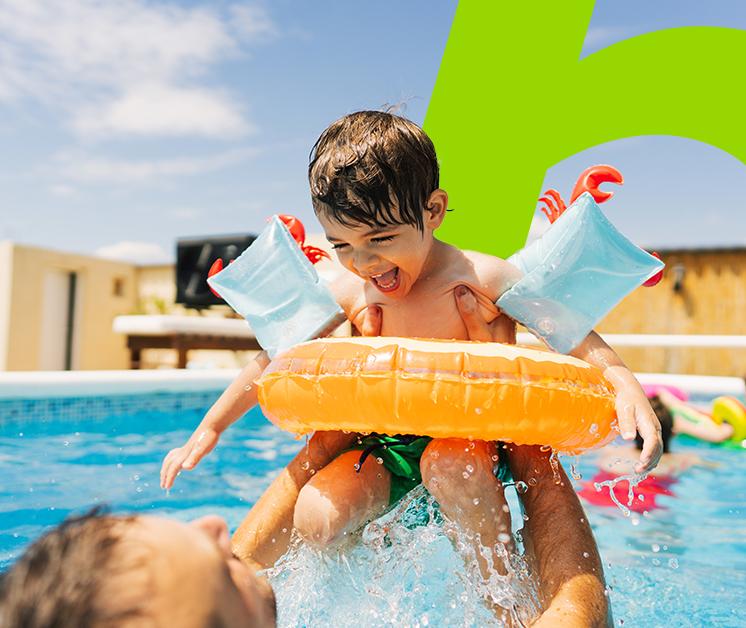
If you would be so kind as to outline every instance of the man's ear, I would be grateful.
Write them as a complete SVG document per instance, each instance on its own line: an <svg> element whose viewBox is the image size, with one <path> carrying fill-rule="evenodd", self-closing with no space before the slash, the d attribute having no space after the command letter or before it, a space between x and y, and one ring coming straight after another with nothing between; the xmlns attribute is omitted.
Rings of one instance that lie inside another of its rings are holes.
<svg viewBox="0 0 746 628"><path fill-rule="evenodd" d="M448 205L448 195L443 189L435 189L428 198L426 205L425 218L425 226L433 230L439 227L443 221Z"/></svg>

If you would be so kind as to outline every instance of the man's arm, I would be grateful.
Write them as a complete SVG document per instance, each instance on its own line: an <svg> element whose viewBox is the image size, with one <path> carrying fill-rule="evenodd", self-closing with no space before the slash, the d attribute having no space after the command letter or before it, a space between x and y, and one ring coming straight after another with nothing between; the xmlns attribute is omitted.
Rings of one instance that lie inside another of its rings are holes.
<svg viewBox="0 0 746 628"><path fill-rule="evenodd" d="M588 521L576 494L560 464L555 474L549 462L550 452L542 452L538 446L509 446L510 467L515 479L529 484L528 490L521 496L528 518L524 528L524 541L534 561L545 609L534 625L550 627L559 626L607 626L611 624L611 612L605 590L605 583L600 556Z"/></svg>
<svg viewBox="0 0 746 628"><path fill-rule="evenodd" d="M272 566L287 550L293 527L293 517L295 505L300 491L315 473L329 463L356 439L357 434L347 434L335 432L317 432L265 491L249 512L234 534L232 540L232 549L237 558L259 570Z"/></svg>
<svg viewBox="0 0 746 628"><path fill-rule="evenodd" d="M550 628L556 626L606 626L611 624L611 610L606 595L601 561L593 535L577 496L561 466L558 471L559 484L555 484L555 475L549 462L549 452L542 452L539 447L521 446L510 446L510 463L513 476L531 486L522 498L528 519L524 531L524 543L539 579L539 587L545 610L534 625ZM515 324L503 315L488 325L481 315L475 297L467 287L461 286L455 290L456 303L472 341L503 341L510 326ZM537 483L528 483L533 478Z"/></svg>

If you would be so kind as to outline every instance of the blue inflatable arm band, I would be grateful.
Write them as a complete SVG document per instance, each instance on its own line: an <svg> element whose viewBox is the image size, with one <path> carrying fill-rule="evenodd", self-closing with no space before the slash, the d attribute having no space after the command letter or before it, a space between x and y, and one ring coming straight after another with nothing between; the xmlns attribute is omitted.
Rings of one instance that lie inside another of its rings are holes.
<svg viewBox="0 0 746 628"><path fill-rule="evenodd" d="M232 263L208 279L208 283L232 308L246 319L259 343L272 357L298 343L328 334L346 320L346 316L311 264L279 218L274 215L268 225L251 245Z"/></svg>
<svg viewBox="0 0 746 628"><path fill-rule="evenodd" d="M569 353L580 344L595 326L630 292L662 270L663 263L631 242L609 222L590 194L585 192L571 205L542 236L507 260L523 272L524 276L498 299L497 304L506 314L523 325L546 342L549 347L561 353Z"/></svg>

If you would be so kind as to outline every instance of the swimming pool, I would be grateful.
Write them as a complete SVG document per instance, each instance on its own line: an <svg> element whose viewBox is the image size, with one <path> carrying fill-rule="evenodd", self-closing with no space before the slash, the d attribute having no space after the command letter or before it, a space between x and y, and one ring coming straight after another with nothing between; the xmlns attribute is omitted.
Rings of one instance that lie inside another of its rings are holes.
<svg viewBox="0 0 746 628"><path fill-rule="evenodd" d="M274 428L255 410L225 434L218 449L193 472L183 474L169 494L158 489L159 466L165 451L184 442L220 390L210 389L187 392L156 392L109 395L0 399L0 569L7 568L28 541L69 514L105 502L115 511L161 513L185 520L216 511L234 528L277 471L303 444ZM585 505L603 556L616 622L634 626L687 625L740 626L746 580L746 528L742 523L746 502L746 451L730 450L682 440L673 442L675 451L694 451L721 466L716 470L694 469L672 487L674 495L660 497L661 510L626 517L616 509ZM468 573L435 522L426 526L397 527L394 534L381 535L380 526L370 525L359 542L342 554L317 555L301 547L271 575L278 592L282 625L477 625L491 621L471 590ZM586 481L595 473L592 453L579 459L578 469Z"/></svg>

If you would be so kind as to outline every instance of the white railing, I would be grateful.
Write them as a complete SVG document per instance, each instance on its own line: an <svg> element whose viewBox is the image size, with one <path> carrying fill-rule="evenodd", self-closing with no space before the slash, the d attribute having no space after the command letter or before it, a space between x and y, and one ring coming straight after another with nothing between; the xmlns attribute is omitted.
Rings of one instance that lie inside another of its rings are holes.
<svg viewBox="0 0 746 628"><path fill-rule="evenodd" d="M601 334L604 340L611 346L656 347L689 347L712 348L746 348L746 335L712 335L698 334L694 335L634 334ZM536 337L529 333L518 333L518 343L537 345L542 344Z"/></svg>

